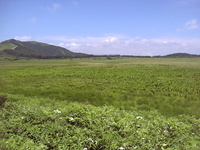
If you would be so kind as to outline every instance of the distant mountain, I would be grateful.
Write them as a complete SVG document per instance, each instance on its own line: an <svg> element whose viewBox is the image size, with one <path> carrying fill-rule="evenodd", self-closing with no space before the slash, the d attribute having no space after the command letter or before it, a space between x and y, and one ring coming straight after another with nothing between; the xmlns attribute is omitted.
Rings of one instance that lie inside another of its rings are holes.
<svg viewBox="0 0 200 150"><path fill-rule="evenodd" d="M200 55L191 54L185 53L174 53L172 54L171 54L163 56L161 57L174 58L187 58L196 57L200 57Z"/></svg>
<svg viewBox="0 0 200 150"><path fill-rule="evenodd" d="M13 56L21 57L38 58L67 58L82 57L86 57L89 55L82 53L75 53L67 49L61 47L48 44L39 42L33 41L22 42L14 39L9 39L11 40L7 40L0 43L0 55Z"/></svg>
<svg viewBox="0 0 200 150"><path fill-rule="evenodd" d="M13 59L19 59L20 57L31 58L47 59L54 58L74 58L93 57L106 57L110 59L110 57L121 57L146 58L150 58L150 56L143 56L123 55L90 55L82 53L76 53L69 50L61 47L48 44L39 42L33 41L22 42L14 39L9 39L11 40L7 40L0 43L0 58L6 59L4 58ZM169 58L183 58L200 57L200 55L197 55L185 53L173 53L175 54L171 54L163 56L154 56L152 57Z"/></svg>

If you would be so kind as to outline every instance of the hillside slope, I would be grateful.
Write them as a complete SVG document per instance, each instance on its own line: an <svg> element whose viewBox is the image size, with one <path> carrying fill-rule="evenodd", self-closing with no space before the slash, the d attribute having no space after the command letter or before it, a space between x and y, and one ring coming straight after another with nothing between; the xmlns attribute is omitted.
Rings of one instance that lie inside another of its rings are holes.
<svg viewBox="0 0 200 150"><path fill-rule="evenodd" d="M189 58L196 57L200 57L200 55L191 54L185 53L174 53L172 54L171 54L163 56L163 57L170 58Z"/></svg>
<svg viewBox="0 0 200 150"><path fill-rule="evenodd" d="M67 49L61 47L48 44L39 42L31 41L23 42L13 39L9 39L11 40L4 41L0 43L0 54L2 55L19 56L24 57L43 58L50 58L69 57L83 57L87 56L87 54L79 53L75 53Z"/></svg>

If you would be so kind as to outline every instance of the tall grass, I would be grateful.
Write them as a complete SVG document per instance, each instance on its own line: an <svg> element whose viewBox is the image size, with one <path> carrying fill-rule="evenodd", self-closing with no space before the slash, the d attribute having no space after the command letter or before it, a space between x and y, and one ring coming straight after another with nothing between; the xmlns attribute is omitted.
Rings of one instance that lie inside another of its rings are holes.
<svg viewBox="0 0 200 150"><path fill-rule="evenodd" d="M91 105L87 105L78 103L63 101L58 101L50 99L38 98L29 98L18 95L9 95L3 96L8 100L0 111L1 126L0 135L0 149L9 150L29 149L33 150L38 149L48 149L46 150L55 149L64 150L68 149L97 150L110 149L114 150L121 149L157 149L155 150L164 149L198 149L200 145L199 140L199 126L200 120L190 116L185 115L167 118L154 111L134 111L122 110L109 106L96 107Z"/></svg>
<svg viewBox="0 0 200 150"><path fill-rule="evenodd" d="M199 126L200 122L200 66L200 59L190 59L118 59L114 60L96 59L50 60L33 60L5 61L0 61L0 145L0 149L5 150L20 150L18 149L47 150L75 150L79 149L83 150L108 149L112 150L133 149L146 150L153 149L157 150L164 149L197 150L200 146Z"/></svg>
<svg viewBox="0 0 200 150"><path fill-rule="evenodd" d="M1 68L1 84L0 89L3 93L14 94L20 94L29 97L47 98L65 101L75 101L88 104L92 104L97 106L110 105L120 108L132 110L155 110L155 109L164 115L171 116L181 114L187 114L199 116L200 112L200 103L199 99L200 95L200 69L192 67L181 67L173 65L163 64L146 65L142 64L129 64L123 65L124 60L105 61L104 65L99 65L99 62L103 63L103 60L92 60L85 59L81 60L58 60L47 66L47 63L52 61L28 61L16 63L16 65L12 64ZM127 60L129 63L134 63L135 59ZM37 62L34 67L33 62ZM152 63L156 63L153 60Z"/></svg>

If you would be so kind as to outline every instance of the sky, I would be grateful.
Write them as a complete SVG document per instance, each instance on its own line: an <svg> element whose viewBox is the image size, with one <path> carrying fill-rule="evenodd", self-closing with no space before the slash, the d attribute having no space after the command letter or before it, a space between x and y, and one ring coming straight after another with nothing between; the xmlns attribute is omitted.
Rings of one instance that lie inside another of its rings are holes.
<svg viewBox="0 0 200 150"><path fill-rule="evenodd" d="M165 55L173 53L183 53L200 54L200 0L0 0L0 42L10 39L14 39L22 41L35 41L47 43L66 48L74 52L80 52L90 54L96 54L101 55L106 54L135 55L146 55L150 56L161 55Z"/></svg>

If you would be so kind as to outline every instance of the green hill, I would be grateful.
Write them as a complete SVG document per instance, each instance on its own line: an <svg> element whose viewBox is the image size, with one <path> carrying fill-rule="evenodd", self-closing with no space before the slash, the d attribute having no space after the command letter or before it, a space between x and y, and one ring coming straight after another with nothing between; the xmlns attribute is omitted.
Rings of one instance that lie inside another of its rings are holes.
<svg viewBox="0 0 200 150"><path fill-rule="evenodd" d="M4 59L6 58L11 59L15 58L19 59L20 57L31 58L47 59L54 58L73 58L92 57L90 56L97 57L108 57L106 58L115 57L135 57L142 58L151 57L149 56L137 56L129 55L131 56L125 55L90 55L82 53L76 53L62 47L52 45L44 43L33 41L29 41L23 42L13 39L9 39L11 40L7 40L0 43L0 57ZM173 53L175 54L171 54L163 56L154 56L152 57L177 58L183 58L200 57L200 55L197 55L185 53Z"/></svg>
<svg viewBox="0 0 200 150"><path fill-rule="evenodd" d="M200 57L200 55L191 54L185 53L174 53L172 54L171 54L163 56L163 57L172 58L187 58L196 57Z"/></svg>
<svg viewBox="0 0 200 150"><path fill-rule="evenodd" d="M14 39L9 39L11 40L4 41L0 43L0 55L5 56L23 57L40 58L63 58L82 57L86 57L87 55L88 54L79 53L75 53L67 49L61 47L48 44L39 42L33 41L22 42Z"/></svg>

